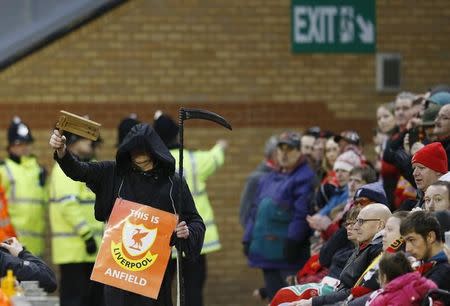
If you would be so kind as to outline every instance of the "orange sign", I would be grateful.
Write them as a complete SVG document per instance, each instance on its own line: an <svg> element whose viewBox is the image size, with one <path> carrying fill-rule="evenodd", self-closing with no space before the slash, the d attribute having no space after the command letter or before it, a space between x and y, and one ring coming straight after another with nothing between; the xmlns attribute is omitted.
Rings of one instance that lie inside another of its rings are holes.
<svg viewBox="0 0 450 306"><path fill-rule="evenodd" d="M171 249L169 245L171 236L176 226L177 220L175 215L152 207L117 198L107 225L91 277L92 280L156 299L158 295L170 255Z"/></svg>

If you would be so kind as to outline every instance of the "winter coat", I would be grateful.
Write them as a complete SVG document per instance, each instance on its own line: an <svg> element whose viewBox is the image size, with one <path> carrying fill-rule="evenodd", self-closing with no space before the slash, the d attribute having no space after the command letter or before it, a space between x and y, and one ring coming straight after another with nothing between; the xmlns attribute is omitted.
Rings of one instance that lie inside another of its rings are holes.
<svg viewBox="0 0 450 306"><path fill-rule="evenodd" d="M95 211L95 218L100 221L107 221L112 210L116 198L118 197L172 213L176 213L174 209L181 215L181 219L187 222L190 233L188 239L179 239L179 245L187 258L195 259L199 255L203 242L205 230L205 226L197 211L189 189L185 181L175 174L175 162L169 151L152 127L146 124L138 124L132 128L118 149L115 161L90 162L81 162L74 158L68 151L61 160L55 153L55 158L60 165L65 174L74 180L85 182L90 189L96 194ZM171 286L167 269L166 270L157 301L155 300L120 289L105 285L106 306L131 306L146 305L171 306ZM132 165L130 152L135 149L150 152L155 162L155 168L147 172L143 172ZM182 184L183 196L180 204L178 194L180 184Z"/></svg>
<svg viewBox="0 0 450 306"><path fill-rule="evenodd" d="M341 204L346 204L348 199L348 189L347 184L346 186L342 188L338 188L336 192L330 199L323 208L319 210L318 214L324 216L329 216L329 215L334 208Z"/></svg>
<svg viewBox="0 0 450 306"><path fill-rule="evenodd" d="M389 282L385 287L378 292L374 292L374 299L367 302L371 306L409 306L420 305L420 303L423 298L430 289L437 288L437 285L432 281L422 276L417 272L411 272L398 277Z"/></svg>
<svg viewBox="0 0 450 306"><path fill-rule="evenodd" d="M319 254L319 258L320 264L330 269L329 270L328 276L338 279L349 257L351 256L355 249L355 245L347 239L347 232L345 228L341 227L329 238L324 244L321 249Z"/></svg>
<svg viewBox="0 0 450 306"><path fill-rule="evenodd" d="M426 262L420 267L417 270L422 273L423 276L431 280L441 289L449 291L450 289L450 265L446 256L444 252L441 251L430 259L430 260Z"/></svg>
<svg viewBox="0 0 450 306"><path fill-rule="evenodd" d="M248 221L244 237L244 243L249 243L249 265L253 267L272 269L298 269L309 259L309 238L312 233L306 220L309 210L309 203L313 194L314 173L306 161L302 161L293 171L288 173L272 172L261 178L256 204Z"/></svg>
<svg viewBox="0 0 450 306"><path fill-rule="evenodd" d="M26 250L20 252L17 257L11 255L7 250L0 248L0 277L6 276L7 270L11 269L18 281L38 281L41 288L48 292L52 292L56 290L57 287L55 274L43 261Z"/></svg>
<svg viewBox="0 0 450 306"><path fill-rule="evenodd" d="M257 193L258 189L259 181L262 176L274 170L273 166L272 168L266 161L259 164L258 166L248 177L241 195L240 203L239 220L242 227L244 228L251 210L251 207L254 202L254 199Z"/></svg>
<svg viewBox="0 0 450 306"><path fill-rule="evenodd" d="M353 287L359 278L376 257L382 252L382 235L377 233L370 243L357 249L348 260L339 278L341 282L337 291L328 295L314 297L312 300L312 306L315 306L331 304L345 300L351 293L350 289Z"/></svg>

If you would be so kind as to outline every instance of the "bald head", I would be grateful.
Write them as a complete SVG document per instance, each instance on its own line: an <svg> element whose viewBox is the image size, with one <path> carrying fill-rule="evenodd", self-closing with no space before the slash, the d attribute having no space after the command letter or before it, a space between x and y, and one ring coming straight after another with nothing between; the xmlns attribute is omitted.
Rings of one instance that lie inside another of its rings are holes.
<svg viewBox="0 0 450 306"><path fill-rule="evenodd" d="M383 229L385 225L388 218L392 216L392 215L389 209L386 205L375 203L376 204L371 204L363 208L358 215L354 228L357 234L357 239L359 243L366 243L371 241L375 235L377 233Z"/></svg>
<svg viewBox="0 0 450 306"><path fill-rule="evenodd" d="M433 134L440 137L446 137L450 136L450 104L445 105L440 108L438 115L435 119L435 126L433 130Z"/></svg>
<svg viewBox="0 0 450 306"><path fill-rule="evenodd" d="M389 209L386 205L378 203L374 203L367 206L362 209L361 212L366 211L368 216L371 218L375 218L380 219L385 223L386 223L387 219L391 217L392 215L391 211Z"/></svg>

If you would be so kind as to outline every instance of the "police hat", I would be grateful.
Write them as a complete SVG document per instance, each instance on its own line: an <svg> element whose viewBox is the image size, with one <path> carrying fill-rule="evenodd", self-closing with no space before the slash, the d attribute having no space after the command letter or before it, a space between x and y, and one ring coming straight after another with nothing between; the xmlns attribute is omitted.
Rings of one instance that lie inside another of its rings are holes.
<svg viewBox="0 0 450 306"><path fill-rule="evenodd" d="M8 129L8 141L9 145L17 144L22 143L30 143L34 141L34 138L32 137L30 128L24 123L23 123L19 117L15 116L12 121Z"/></svg>

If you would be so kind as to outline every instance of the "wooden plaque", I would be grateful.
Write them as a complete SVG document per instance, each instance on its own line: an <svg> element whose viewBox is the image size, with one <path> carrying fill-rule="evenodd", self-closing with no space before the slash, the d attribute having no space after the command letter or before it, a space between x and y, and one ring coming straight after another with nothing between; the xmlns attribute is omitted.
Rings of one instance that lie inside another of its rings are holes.
<svg viewBox="0 0 450 306"><path fill-rule="evenodd" d="M61 132L66 131L91 140L95 141L99 138L101 124L85 118L63 110L60 110L61 115L56 125L56 126Z"/></svg>

